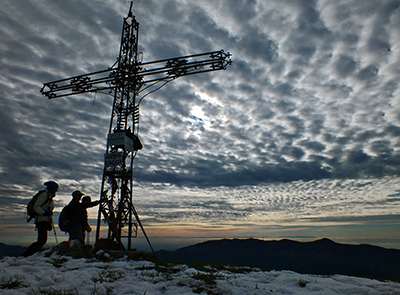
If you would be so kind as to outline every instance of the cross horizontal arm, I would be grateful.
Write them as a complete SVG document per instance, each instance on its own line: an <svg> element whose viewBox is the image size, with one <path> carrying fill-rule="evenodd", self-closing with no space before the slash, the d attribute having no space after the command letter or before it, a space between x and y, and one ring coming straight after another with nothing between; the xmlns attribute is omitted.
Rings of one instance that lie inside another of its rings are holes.
<svg viewBox="0 0 400 295"><path fill-rule="evenodd" d="M94 92L106 90L110 91L116 88L121 87L127 83L136 86L138 90L147 83L152 83L159 81L172 80L182 76L214 71L221 70L225 70L232 62L230 58L231 54L221 50L217 51L178 57L154 61L150 62L133 64L128 66L111 68L104 70L67 78L46 83L44 83L40 92L50 99L78 94Z"/></svg>

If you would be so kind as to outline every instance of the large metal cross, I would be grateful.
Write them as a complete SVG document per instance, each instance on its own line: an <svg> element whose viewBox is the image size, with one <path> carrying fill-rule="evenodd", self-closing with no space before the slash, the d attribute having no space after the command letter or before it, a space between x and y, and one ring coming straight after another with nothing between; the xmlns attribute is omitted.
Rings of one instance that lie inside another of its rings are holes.
<svg viewBox="0 0 400 295"><path fill-rule="evenodd" d="M139 225L153 252L153 249L133 204L133 162L138 150L142 149L142 145L138 137L139 106L142 99L178 77L226 69L232 62L230 58L230 53L226 53L222 50L142 63L141 55L138 51L138 39L139 25L132 12L132 1L128 15L125 19L124 17L119 56L114 65L105 70L84 74L46 83L42 86L41 93L51 99L85 93L100 92L106 92L114 97L106 149L99 207L97 224L96 241L100 239L100 234L102 217L108 225L107 237L119 245L120 249L126 249L122 239L127 238L127 250L131 249L132 244L131 239L137 236Z"/></svg>

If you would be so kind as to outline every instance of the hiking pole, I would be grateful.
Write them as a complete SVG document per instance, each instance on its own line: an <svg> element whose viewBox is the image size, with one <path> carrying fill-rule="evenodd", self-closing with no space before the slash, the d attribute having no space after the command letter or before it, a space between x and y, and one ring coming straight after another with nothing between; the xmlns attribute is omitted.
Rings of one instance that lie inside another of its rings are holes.
<svg viewBox="0 0 400 295"><path fill-rule="evenodd" d="M52 225L55 238L56 242L57 246L58 245L58 241L55 227L52 215L51 217L51 221Z"/></svg>

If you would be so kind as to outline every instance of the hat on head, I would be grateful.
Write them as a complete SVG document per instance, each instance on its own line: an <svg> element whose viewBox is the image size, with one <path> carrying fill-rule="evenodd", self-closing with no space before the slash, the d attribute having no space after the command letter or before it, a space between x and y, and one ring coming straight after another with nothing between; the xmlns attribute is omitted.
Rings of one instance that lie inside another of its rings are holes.
<svg viewBox="0 0 400 295"><path fill-rule="evenodd" d="M79 197L85 194L83 193L79 190L75 190L72 194L73 198L75 196L79 196Z"/></svg>
<svg viewBox="0 0 400 295"><path fill-rule="evenodd" d="M91 201L91 197L89 196L84 196L81 201L83 203L90 203Z"/></svg>
<svg viewBox="0 0 400 295"><path fill-rule="evenodd" d="M59 186L56 182L52 181L48 181L43 184L50 190L55 190L59 188Z"/></svg>

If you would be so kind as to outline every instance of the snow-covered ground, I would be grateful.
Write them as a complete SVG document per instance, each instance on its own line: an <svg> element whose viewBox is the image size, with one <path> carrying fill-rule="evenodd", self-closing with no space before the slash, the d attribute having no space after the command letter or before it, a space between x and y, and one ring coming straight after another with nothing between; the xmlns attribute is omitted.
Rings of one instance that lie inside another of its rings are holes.
<svg viewBox="0 0 400 295"><path fill-rule="evenodd" d="M362 294L400 294L400 284L395 282L383 282L376 280L339 275L329 276L324 276L300 274L290 271L263 271L259 269L224 267L214 268L210 266L195 268L184 265L162 265L147 261L137 261L126 258L107 260L108 254L101 252L99 258L89 259L75 259L53 253L47 258L44 251L27 258L19 257L6 257L0 260L0 294L18 295L35 294L59 294L63 295L76 294L82 295L89 294L138 294L142 295L159 294L259 294Z"/></svg>

